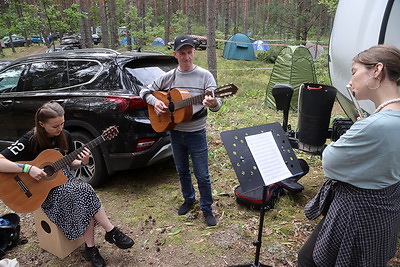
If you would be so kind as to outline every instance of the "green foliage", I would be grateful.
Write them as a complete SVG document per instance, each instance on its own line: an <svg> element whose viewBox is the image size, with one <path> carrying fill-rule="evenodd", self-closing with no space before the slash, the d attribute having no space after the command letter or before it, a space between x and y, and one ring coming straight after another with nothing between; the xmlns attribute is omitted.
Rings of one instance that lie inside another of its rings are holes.
<svg viewBox="0 0 400 267"><path fill-rule="evenodd" d="M186 29L187 21L187 17L183 15L183 14L182 10L178 10L172 15L171 20L171 30L172 28L171 35L173 36L177 36L182 35L187 33L187 27Z"/></svg>
<svg viewBox="0 0 400 267"><path fill-rule="evenodd" d="M277 57L282 49L282 47L280 46L269 46L269 50L263 51L257 53L257 60L270 64L274 64L276 60Z"/></svg>
<svg viewBox="0 0 400 267"><path fill-rule="evenodd" d="M314 65L317 79L318 84L331 85L331 83L328 65L328 54L329 53L325 52L323 54L314 61Z"/></svg>
<svg viewBox="0 0 400 267"><path fill-rule="evenodd" d="M335 10L336 11L339 0L318 0L319 3L323 5L327 6L328 10L329 13L334 14Z"/></svg>
<svg viewBox="0 0 400 267"><path fill-rule="evenodd" d="M63 11L65 19L61 21L55 25L58 30L56 31L71 33L78 33L80 28L80 21L83 17L84 18L88 16L81 13L80 13L79 9L79 5L75 4L72 4L71 6Z"/></svg>
<svg viewBox="0 0 400 267"><path fill-rule="evenodd" d="M131 21L130 25L130 33L135 39L135 45L142 45L150 44L156 37L164 36L164 30L162 26L151 27L152 17L153 12L152 11L152 7L148 9L145 17L138 16L138 11L136 7L131 6L129 11L125 12L125 16L129 16Z"/></svg>

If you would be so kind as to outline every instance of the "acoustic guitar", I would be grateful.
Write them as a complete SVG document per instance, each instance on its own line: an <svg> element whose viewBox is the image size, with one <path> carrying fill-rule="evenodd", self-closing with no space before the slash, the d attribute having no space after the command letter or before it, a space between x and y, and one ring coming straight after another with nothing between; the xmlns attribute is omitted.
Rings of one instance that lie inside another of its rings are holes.
<svg viewBox="0 0 400 267"><path fill-rule="evenodd" d="M233 84L226 84L210 92L191 97L188 91L184 89L174 89L170 90L170 101L168 96L168 92L162 91L156 91L152 94L159 100L165 103L169 107L169 112L164 113L159 116L158 117L152 105L148 105L149 116L152 128L157 132L162 132L167 131L173 129L175 125L182 122L191 120L193 114L193 110L192 105L198 103L202 102L206 95L210 95L221 98L228 97L233 95L237 92L238 88Z"/></svg>
<svg viewBox="0 0 400 267"><path fill-rule="evenodd" d="M51 189L67 182L67 179L60 169L71 165L72 161L76 159L78 154L82 152L85 147L90 149L98 145L104 141L112 139L118 134L118 130L116 126L111 126L98 137L88 143L65 156L62 155L59 151L52 149L43 150L33 161L20 163L33 165L44 169L47 175L46 177L39 181L35 180L28 173L0 173L0 199L10 208L17 212L31 212L37 209L43 203Z"/></svg>

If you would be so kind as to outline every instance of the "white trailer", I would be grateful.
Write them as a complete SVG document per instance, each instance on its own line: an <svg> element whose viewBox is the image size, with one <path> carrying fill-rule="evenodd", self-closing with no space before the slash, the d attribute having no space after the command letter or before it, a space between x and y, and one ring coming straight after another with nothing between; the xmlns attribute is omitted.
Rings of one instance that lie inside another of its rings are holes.
<svg viewBox="0 0 400 267"><path fill-rule="evenodd" d="M329 70L332 84L338 91L337 99L348 116L355 122L357 115L354 106L346 89L346 87L351 77L351 71L352 59L360 52L374 45L381 44L389 44L394 45L400 48L400 1L390 0L339 0L338 7L335 16L329 44ZM362 109L368 113L372 113L375 108L371 100L361 100L359 103Z"/></svg>

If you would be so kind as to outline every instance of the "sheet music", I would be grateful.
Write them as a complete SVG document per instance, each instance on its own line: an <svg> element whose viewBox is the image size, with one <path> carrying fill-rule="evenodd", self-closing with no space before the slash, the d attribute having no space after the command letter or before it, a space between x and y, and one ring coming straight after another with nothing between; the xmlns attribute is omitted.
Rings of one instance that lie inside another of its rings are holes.
<svg viewBox="0 0 400 267"><path fill-rule="evenodd" d="M262 133L245 137L246 141L256 163L262 177L266 186L280 181L293 176L287 167L271 132Z"/></svg>

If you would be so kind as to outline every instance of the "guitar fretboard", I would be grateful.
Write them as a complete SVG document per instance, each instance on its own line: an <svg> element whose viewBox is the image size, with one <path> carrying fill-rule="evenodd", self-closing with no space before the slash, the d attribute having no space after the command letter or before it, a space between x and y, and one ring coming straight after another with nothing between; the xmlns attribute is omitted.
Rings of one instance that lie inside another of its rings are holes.
<svg viewBox="0 0 400 267"><path fill-rule="evenodd" d="M175 110L180 109L184 107L192 105L197 103L201 103L203 100L206 94L202 94L192 97L182 100L174 102L174 104Z"/></svg>
<svg viewBox="0 0 400 267"><path fill-rule="evenodd" d="M185 99L177 101L173 101L174 106L174 110L177 110L197 103L201 103L207 94L208 95L212 95L216 97L222 98L231 96L237 92L238 88L233 84L226 84L224 85L219 87L214 90L215 91L208 92L195 96Z"/></svg>
<svg viewBox="0 0 400 267"><path fill-rule="evenodd" d="M76 159L78 154L82 152L85 147L91 149L95 147L104 141L105 141L104 137L101 135L89 142L83 146L75 150L67 155L49 165L54 169L55 172L65 167L71 165L72 161Z"/></svg>

